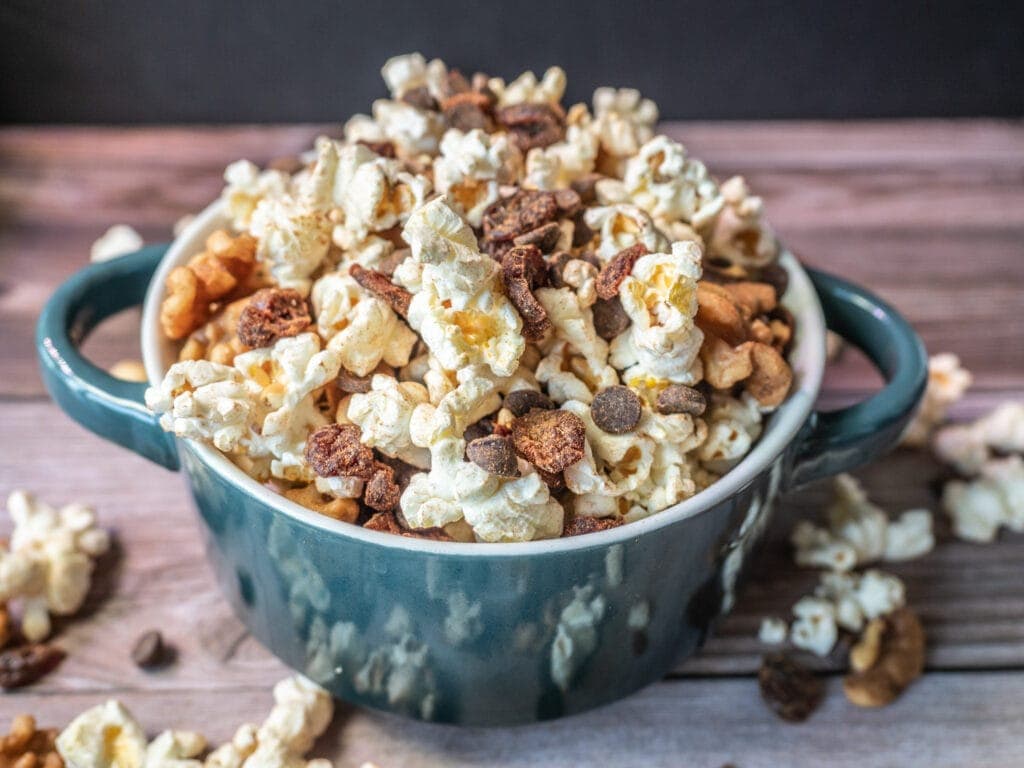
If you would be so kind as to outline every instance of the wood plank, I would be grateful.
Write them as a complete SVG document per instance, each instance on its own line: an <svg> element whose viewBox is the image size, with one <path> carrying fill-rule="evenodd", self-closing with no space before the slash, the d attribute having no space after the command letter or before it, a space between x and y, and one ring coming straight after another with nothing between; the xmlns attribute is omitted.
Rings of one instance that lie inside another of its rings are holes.
<svg viewBox="0 0 1024 768"><path fill-rule="evenodd" d="M83 620L67 621L60 638L70 655L59 673L37 686L45 691L140 687L171 691L251 685L282 673L283 667L245 633L221 598L205 562L195 520L182 479L89 434L62 415L54 405L40 402L0 402L0 423L5 424L7 444L18 448L0 452L0 490L28 487L55 504L77 499L97 505L102 522L116 531L120 549L97 586ZM942 545L927 558L892 568L905 579L911 603L920 610L931 640L928 664L933 669L1024 667L1024 586L1019 577L1019 564L1024 556L1024 536L1006 536L999 544L981 546L952 541L944 531ZM794 601L814 587L816 575L794 567L785 543L793 519L820 513L830 495L826 484L820 484L785 498L761 559L755 565L748 590L704 650L679 670L684 675L753 674L765 649L755 639L760 620L765 615L787 616ZM893 513L915 506L936 507L928 483L943 471L921 454L903 451L861 473L876 503ZM140 633L158 627L179 647L182 662L159 676L137 672L127 660L131 644ZM971 399L958 412L966 416L992 404ZM3 519L0 532L8 531L9 523ZM835 660L820 666L836 669Z"/></svg>
<svg viewBox="0 0 1024 768"><path fill-rule="evenodd" d="M340 705L332 725L314 747L313 755L330 758L338 768L355 768L370 759L383 768L490 766L504 768L568 765L669 767L738 765L744 768L798 768L926 765L930 768L994 768L1020 764L1020 723L1024 715L1024 674L949 674L925 676L892 706L879 710L858 709L845 701L837 678L830 679L824 703L807 724L796 726L780 722L761 702L754 679L669 681L657 684L619 703L561 721L507 729L457 728L412 722ZM246 689L183 692L175 696L171 707L165 693L157 691L129 691L117 693L150 734L170 726L201 730L212 743L222 743L243 719L260 721L269 707L269 691ZM103 700L104 691L51 695L28 692L0 699L2 720L22 711L35 711L46 724L63 723L78 712Z"/></svg>

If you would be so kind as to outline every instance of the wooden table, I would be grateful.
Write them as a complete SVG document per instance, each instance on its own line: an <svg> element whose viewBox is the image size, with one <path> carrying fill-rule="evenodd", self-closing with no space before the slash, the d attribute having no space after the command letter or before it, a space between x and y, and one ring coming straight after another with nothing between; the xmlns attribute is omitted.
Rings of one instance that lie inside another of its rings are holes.
<svg viewBox="0 0 1024 768"><path fill-rule="evenodd" d="M30 689L0 696L0 722L26 710L55 725L107 697L121 698L151 732L170 726L200 728L214 743L226 739L244 719L260 720L269 707L271 685L287 670L244 632L214 587L181 479L86 433L48 401L37 374L31 340L34 318L59 281L86 264L89 244L113 223L130 223L152 242L169 240L171 224L182 214L197 210L218 193L222 166L241 156L260 162L308 146L318 126L108 129L24 128L0 130L0 426L0 492L26 486L52 502L82 500L96 504L102 522L116 531L118 544L81 616L60 625L59 641L70 655L57 672ZM793 518L818 513L829 494L825 483L785 498L780 519L741 602L705 650L664 681L618 704L560 722L509 730L462 729L413 723L339 704L337 718L316 749L342 767L373 759L385 768L444 765L759 766L1023 766L1024 762L1024 537L1005 535L994 545L978 546L952 540L943 521L936 552L896 568L925 624L930 643L926 676L895 704L880 711L857 709L844 701L838 668L830 664L827 701L807 725L778 722L759 700L755 675L762 649L754 638L762 615L781 614L814 584L815 575L793 567L784 542ZM1024 391L1024 129L1020 122L939 122L686 124L667 127L720 176L744 171L787 243L808 261L869 285L907 314L932 351L955 351L975 374L975 386L954 415L967 418ZM860 473L876 502L893 512L920 505L937 509L932 483L943 471L921 453L903 451ZM823 400L832 405L860 398L879 381L859 356L850 352L829 372ZM127 655L135 637L158 626L180 651L177 663L167 671L148 675L134 669ZM136 356L137 313L128 313L101 328L86 347L99 363Z"/></svg>

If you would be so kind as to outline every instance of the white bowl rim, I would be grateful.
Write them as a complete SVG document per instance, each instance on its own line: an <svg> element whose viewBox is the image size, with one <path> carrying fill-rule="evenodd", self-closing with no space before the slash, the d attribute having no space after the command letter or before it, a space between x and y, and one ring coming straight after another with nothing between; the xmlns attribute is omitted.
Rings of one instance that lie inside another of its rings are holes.
<svg viewBox="0 0 1024 768"><path fill-rule="evenodd" d="M784 451L803 426L819 393L825 365L825 324L822 309L810 279L794 255L785 249L779 260L790 274L785 303L797 320L790 361L794 371L794 387L786 401L773 415L753 449L717 482L688 499L635 522L584 535L515 543L464 543L415 538L374 531L320 515L275 492L253 479L213 446L178 439L179 451L185 441L189 450L214 472L281 514L331 534L377 546L449 556L480 557L542 555L607 546L633 540L711 509L744 488ZM162 337L158 315L167 275L173 267L201 250L206 237L217 228L231 229L219 198L196 216L171 245L154 274L145 296L141 325L142 356L149 383L154 386L162 380L174 345Z"/></svg>

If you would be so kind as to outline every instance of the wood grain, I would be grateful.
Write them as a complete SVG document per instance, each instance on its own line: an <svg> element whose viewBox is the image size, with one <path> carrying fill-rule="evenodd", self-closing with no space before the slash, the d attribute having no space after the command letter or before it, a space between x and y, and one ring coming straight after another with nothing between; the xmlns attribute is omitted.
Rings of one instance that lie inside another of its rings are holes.
<svg viewBox="0 0 1024 768"><path fill-rule="evenodd" d="M0 696L0 719L31 710L59 722L110 695L126 700L151 732L168 725L201 727L214 740L224 740L243 718L260 718L268 706L270 685L287 671L248 635L219 596L206 563L182 479L86 433L46 400L35 366L31 325L54 286L86 263L89 244L112 223L132 223L151 242L169 239L172 221L215 197L224 165L241 156L259 162L301 150L329 126L103 129L90 128L0 129L0 337L4 342L0 372L0 491L30 487L50 501L92 501L118 537L83 615L60 625L59 641L70 653L59 671L25 692ZM846 705L834 677L825 706L808 725L796 728L777 723L758 700L753 679L763 648L754 637L763 615L786 616L792 603L814 585L815 575L794 567L784 541L795 518L819 514L830 493L825 483L785 497L745 594L705 648L664 682L617 705L561 722L510 731L460 730L401 722L380 714L346 709L317 748L344 767L372 758L383 766L635 764L658 766L879 765L1009 765L1021 754L1020 718L1024 713L1024 536L1005 535L992 546L953 541L940 518L940 547L928 557L897 566L929 635L928 674L894 707L875 713ZM695 124L666 126L720 176L742 171L765 200L771 220L789 245L808 262L870 286L909 316L931 349L957 352L975 373L976 385L953 416L971 418L1009 397L1024 397L1024 127L1019 122L944 122ZM874 500L892 513L916 506L937 507L930 485L944 473L926 454L902 451L860 473ZM857 352L850 349L828 372L820 405L831 408L857 400L879 385L878 376ZM86 344L86 354L103 366L137 354L138 313L129 311L106 323ZM140 673L127 658L134 637L153 626L161 629L180 652L178 664L159 674ZM835 672L838 662L826 659L819 667Z"/></svg>

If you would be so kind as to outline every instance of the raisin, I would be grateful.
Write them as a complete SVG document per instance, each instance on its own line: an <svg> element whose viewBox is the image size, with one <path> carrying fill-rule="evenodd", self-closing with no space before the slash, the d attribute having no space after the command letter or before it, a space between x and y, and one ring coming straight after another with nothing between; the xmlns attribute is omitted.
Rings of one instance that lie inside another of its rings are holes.
<svg viewBox="0 0 1024 768"><path fill-rule="evenodd" d="M617 296L621 283L629 276L636 261L649 252L643 244L637 244L624 249L616 254L600 271L596 281L596 290L599 297L603 299L611 299Z"/></svg>
<svg viewBox="0 0 1024 768"><path fill-rule="evenodd" d="M550 104L521 103L496 110L495 117L497 122L507 130L513 143L524 153L534 148L543 148L561 140L565 134L564 114Z"/></svg>
<svg viewBox="0 0 1024 768"><path fill-rule="evenodd" d="M401 317L407 317L412 294L400 286L396 285L385 275L373 270L367 269L358 264L352 264L349 269L349 273L356 281L362 287L384 301Z"/></svg>
<svg viewBox="0 0 1024 768"><path fill-rule="evenodd" d="M316 473L323 477L356 477L366 480L372 479L376 469L372 450L360 442L361 430L357 425L332 424L319 428L308 436L305 449L305 457Z"/></svg>
<svg viewBox="0 0 1024 768"><path fill-rule="evenodd" d="M298 335L311 324L311 315L305 298L295 289L266 288L256 292L250 299L240 313L237 326L237 334L240 341L247 346L253 348L267 347L273 345L278 339Z"/></svg>
<svg viewBox="0 0 1024 768"><path fill-rule="evenodd" d="M790 722L801 722L807 719L820 703L824 692L824 683L809 670L783 654L774 654L764 657L758 676L762 698L779 717Z"/></svg>
<svg viewBox="0 0 1024 768"><path fill-rule="evenodd" d="M700 391L682 384L672 384L659 393L656 400L656 409L663 414L686 414L699 416L704 413L707 405L706 398Z"/></svg>

